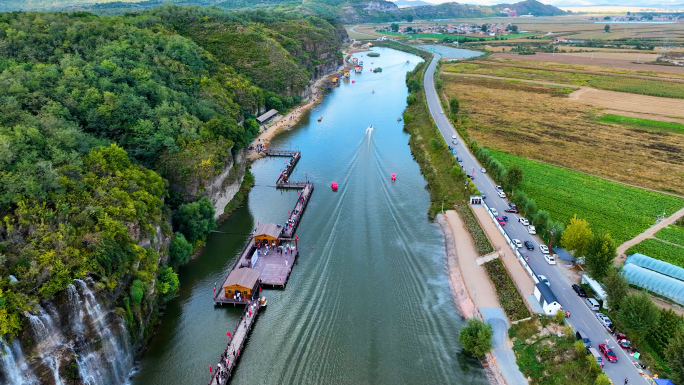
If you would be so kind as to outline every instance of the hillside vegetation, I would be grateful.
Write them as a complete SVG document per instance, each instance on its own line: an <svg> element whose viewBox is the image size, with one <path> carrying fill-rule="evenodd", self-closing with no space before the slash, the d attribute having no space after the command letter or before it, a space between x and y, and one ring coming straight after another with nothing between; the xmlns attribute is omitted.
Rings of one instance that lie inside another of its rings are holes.
<svg viewBox="0 0 684 385"><path fill-rule="evenodd" d="M65 288L75 278L94 276L101 287L115 291L116 305L126 310L128 323L134 335L144 329L143 319L155 311L158 302L170 299L178 288L178 280L171 268L183 263L215 226L213 205L203 194L203 185L223 170L233 154L248 145L258 129L253 115L266 108L286 109L296 103L318 65L335 65L340 42L336 26L314 16L278 15L268 21L254 20L250 14L235 15L216 9L164 7L137 15L100 17L87 13L0 13L0 231L0 335L14 335L22 328L20 314ZM304 59L291 56L309 45L315 46ZM212 41L224 39L229 32L231 39L214 47Z"/></svg>

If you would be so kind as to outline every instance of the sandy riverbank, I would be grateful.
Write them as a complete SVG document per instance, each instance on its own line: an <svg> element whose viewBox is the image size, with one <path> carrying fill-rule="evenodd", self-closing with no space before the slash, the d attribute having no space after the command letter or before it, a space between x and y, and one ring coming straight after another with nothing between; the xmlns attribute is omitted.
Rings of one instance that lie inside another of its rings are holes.
<svg viewBox="0 0 684 385"><path fill-rule="evenodd" d="M446 260L453 297L456 305L463 317L468 318L476 317L483 319L477 307L500 307L495 290L483 268L477 265L476 260L478 256L473 241L464 224L456 211L450 210L444 215L439 214L434 218L443 233L445 241ZM488 381L493 385L503 385L507 384L492 354L488 353L481 361ZM474 301L471 297L470 292L474 293Z"/></svg>
<svg viewBox="0 0 684 385"><path fill-rule="evenodd" d="M254 147L259 144L268 146L271 140L281 132L285 130L289 130L299 122L304 113L320 103L324 94L322 87L327 80L335 74L342 71L338 69L317 79L314 83L312 90L312 95L307 103L293 109L289 112L272 123L255 138L251 145ZM359 46L353 44L344 50L346 56L344 61L348 64L353 53L370 51L369 47ZM264 154L253 150L248 153L248 160L253 161L264 156Z"/></svg>

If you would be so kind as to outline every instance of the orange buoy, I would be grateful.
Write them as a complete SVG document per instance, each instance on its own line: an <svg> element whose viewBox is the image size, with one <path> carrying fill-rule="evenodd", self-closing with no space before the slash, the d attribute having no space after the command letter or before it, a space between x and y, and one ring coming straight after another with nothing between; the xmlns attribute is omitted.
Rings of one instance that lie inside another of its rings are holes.
<svg viewBox="0 0 684 385"><path fill-rule="evenodd" d="M337 191L338 187L338 186L337 182L332 182L331 185L331 187L333 191Z"/></svg>
<svg viewBox="0 0 684 385"><path fill-rule="evenodd" d="M396 181L396 173L392 173L391 175L391 179L392 181Z"/></svg>

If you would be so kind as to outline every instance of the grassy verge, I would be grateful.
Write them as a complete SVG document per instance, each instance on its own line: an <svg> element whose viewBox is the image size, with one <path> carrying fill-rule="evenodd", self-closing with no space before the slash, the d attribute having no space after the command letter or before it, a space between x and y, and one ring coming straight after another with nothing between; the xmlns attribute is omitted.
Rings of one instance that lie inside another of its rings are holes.
<svg viewBox="0 0 684 385"><path fill-rule="evenodd" d="M492 252L493 248L487 237L474 214L468 205L458 205L456 209L469 231L474 240L476 250L479 255L485 255Z"/></svg>
<svg viewBox="0 0 684 385"><path fill-rule="evenodd" d="M668 242L673 243L684 246L684 227L675 225L671 225L658 231L655 235L658 238L664 240Z"/></svg>
<svg viewBox="0 0 684 385"><path fill-rule="evenodd" d="M497 258L484 264L488 274L492 282L495 286L499 300L506 314L511 321L515 321L527 318L530 314L525 304L523 299L508 273L501 260Z"/></svg>
<svg viewBox="0 0 684 385"><path fill-rule="evenodd" d="M458 73L471 73L510 78L541 81L594 87L600 89L671 98L684 98L684 88L681 83L645 79L631 78L603 75L581 73L563 72L548 70L501 66L492 61L492 64L470 63L460 63L451 65L444 71Z"/></svg>
<svg viewBox="0 0 684 385"><path fill-rule="evenodd" d="M679 246L667 243L660 240L650 238L652 239L646 239L638 244L631 247L626 251L627 256L636 253L640 253L648 256L652 258L658 259L672 264L684 268L684 247Z"/></svg>
<svg viewBox="0 0 684 385"><path fill-rule="evenodd" d="M497 151L489 150L489 154L507 168L515 164L522 168L524 179L519 188L535 201L539 209L547 211L552 219L565 223L575 215L588 221L594 230L604 230L609 232L618 244L634 237L653 225L658 215L665 212L668 216L684 206L684 199L668 195L624 185L574 171Z"/></svg>
<svg viewBox="0 0 684 385"><path fill-rule="evenodd" d="M516 356L516 362L524 375L529 378L533 379L535 384L552 385L577 385L594 384L600 372L599 368L592 356L587 356L584 348L576 350L574 345L575 340L570 331L562 330L560 326L553 324L540 329L538 320L534 320L513 325L509 331L509 335L513 340L513 349ZM557 332L561 332L561 337L558 336ZM545 323L550 322L546 318Z"/></svg>
<svg viewBox="0 0 684 385"><path fill-rule="evenodd" d="M598 122L613 124L620 124L626 126L645 129L655 131L674 132L672 133L684 134L684 124L672 122L665 122L639 118L627 117L610 114L606 114L597 119Z"/></svg>

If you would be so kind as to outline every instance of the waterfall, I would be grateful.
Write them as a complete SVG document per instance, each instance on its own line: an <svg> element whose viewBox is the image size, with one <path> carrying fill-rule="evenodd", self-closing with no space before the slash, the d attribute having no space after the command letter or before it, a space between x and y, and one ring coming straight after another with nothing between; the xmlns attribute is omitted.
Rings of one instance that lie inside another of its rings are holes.
<svg viewBox="0 0 684 385"><path fill-rule="evenodd" d="M16 338L12 343L10 347L4 340L0 339L0 383L18 385L36 385L40 383L35 376L30 372L21 348Z"/></svg>
<svg viewBox="0 0 684 385"><path fill-rule="evenodd" d="M120 319L115 322L118 331L119 339L112 329L114 326L107 321L108 312L103 311L94 294L83 280L74 280L74 285L70 285L67 289L70 306L71 321L74 332L85 342L82 351L79 351L77 361L80 375L85 384L99 385L104 384L122 384L126 379L132 368L133 361L128 333Z"/></svg>
<svg viewBox="0 0 684 385"><path fill-rule="evenodd" d="M63 341L66 340L60 330L55 327L55 322L58 321L58 312L50 302L46 306L50 312L39 306L37 315L25 313L30 325L35 339L36 351L44 364L50 370L55 385L65 385L59 374L59 364L58 359L60 351L65 346Z"/></svg>

